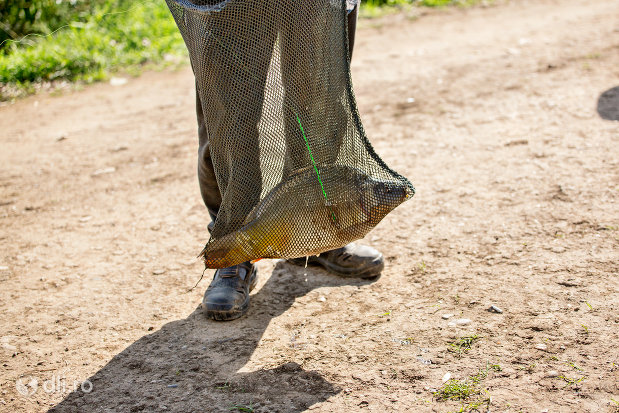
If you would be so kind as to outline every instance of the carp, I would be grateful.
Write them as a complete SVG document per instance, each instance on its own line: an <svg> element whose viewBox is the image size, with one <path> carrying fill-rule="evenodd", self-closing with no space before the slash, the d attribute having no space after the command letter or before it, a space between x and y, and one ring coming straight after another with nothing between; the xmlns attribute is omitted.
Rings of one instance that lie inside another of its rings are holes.
<svg viewBox="0 0 619 413"><path fill-rule="evenodd" d="M349 166L320 164L297 170L290 174L269 192L250 212L239 229L223 236L212 238L201 253L207 268L225 268L242 262L264 258L293 258L316 254L343 246L364 236L390 212L408 198L412 197L412 192L404 182L396 180L383 180L371 177L358 169Z"/></svg>

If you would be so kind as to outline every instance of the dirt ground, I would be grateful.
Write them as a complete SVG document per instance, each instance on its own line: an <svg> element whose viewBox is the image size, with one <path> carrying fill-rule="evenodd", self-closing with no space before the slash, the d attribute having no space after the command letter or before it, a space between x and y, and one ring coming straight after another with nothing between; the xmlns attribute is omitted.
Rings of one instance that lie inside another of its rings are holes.
<svg viewBox="0 0 619 413"><path fill-rule="evenodd" d="M385 253L387 266L377 282L339 279L315 268L302 269L278 260L258 262L260 279L246 317L226 324L207 321L198 308L213 271L191 292L203 269L195 257L206 241L208 217L199 195L195 170L197 143L191 70L148 73L123 85L100 84L60 96L37 95L0 108L0 412L156 412L305 412L395 411L442 412L475 409L496 412L619 412L619 208L619 36L619 3L611 0L520 0L487 7L430 12L423 16L395 15L361 22L352 69L359 107L370 139L388 164L414 181L418 194L385 219L365 240ZM448 377L474 386L467 401L440 400ZM452 344L461 337L473 337L470 349ZM504 312L486 311L493 304Z"/></svg>

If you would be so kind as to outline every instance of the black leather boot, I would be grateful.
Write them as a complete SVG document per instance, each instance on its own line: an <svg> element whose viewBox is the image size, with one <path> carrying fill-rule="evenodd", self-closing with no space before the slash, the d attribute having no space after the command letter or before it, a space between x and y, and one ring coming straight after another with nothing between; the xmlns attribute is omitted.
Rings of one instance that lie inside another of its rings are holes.
<svg viewBox="0 0 619 413"><path fill-rule="evenodd" d="M217 270L210 285L205 292L202 304L203 309L207 317L220 321L226 321L235 319L240 317L246 313L249 307L249 292L255 287L257 280L257 273L255 267L248 262L226 268Z"/></svg>
<svg viewBox="0 0 619 413"><path fill-rule="evenodd" d="M329 271L335 274L343 277L368 279L369 278L378 278L384 268L384 260L382 254L372 247L351 243L343 247L323 253L318 256L310 256L307 260L307 265L318 265L322 266ZM291 264L303 266L306 264L306 257L286 260Z"/></svg>

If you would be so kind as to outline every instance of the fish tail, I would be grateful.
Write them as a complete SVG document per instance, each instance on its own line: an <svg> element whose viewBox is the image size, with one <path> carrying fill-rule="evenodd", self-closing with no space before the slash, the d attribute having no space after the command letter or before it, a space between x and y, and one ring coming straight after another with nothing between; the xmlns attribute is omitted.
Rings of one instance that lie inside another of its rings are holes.
<svg viewBox="0 0 619 413"><path fill-rule="evenodd" d="M244 233L238 231L217 239L216 239L208 243L199 255L203 260L207 268L225 268L246 260L248 253L243 247L244 243L242 241ZM238 260L242 257L241 261Z"/></svg>

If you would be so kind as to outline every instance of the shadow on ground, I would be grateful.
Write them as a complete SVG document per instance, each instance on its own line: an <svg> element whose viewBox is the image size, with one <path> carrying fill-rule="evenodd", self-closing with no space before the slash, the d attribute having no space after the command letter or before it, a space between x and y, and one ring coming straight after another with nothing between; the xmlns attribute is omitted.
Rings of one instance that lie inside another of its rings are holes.
<svg viewBox="0 0 619 413"><path fill-rule="evenodd" d="M608 120L619 120L619 86L617 86L608 90L601 94L598 100L597 107L597 111L601 118Z"/></svg>
<svg viewBox="0 0 619 413"><path fill-rule="evenodd" d="M348 280L326 275L320 270L307 269L308 277L302 275L306 270L279 261L268 281L252 298L250 312L241 319L224 323L207 320L199 308L185 319L168 323L155 333L143 337L116 356L105 366L90 378L93 390L87 394L80 390L73 392L49 411L54 412L115 412L119 411L216 412L245 411L242 406L251 406L255 412L301 412L311 405L324 401L341 390L316 372L306 371L294 362L272 360L275 368L246 372L239 371L251 357L271 319L285 312L296 299L321 286L361 285L368 283L360 280Z"/></svg>

